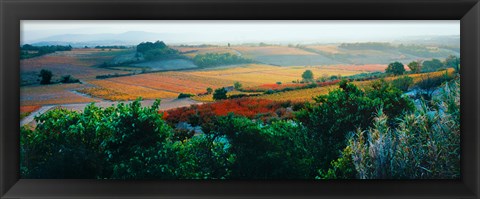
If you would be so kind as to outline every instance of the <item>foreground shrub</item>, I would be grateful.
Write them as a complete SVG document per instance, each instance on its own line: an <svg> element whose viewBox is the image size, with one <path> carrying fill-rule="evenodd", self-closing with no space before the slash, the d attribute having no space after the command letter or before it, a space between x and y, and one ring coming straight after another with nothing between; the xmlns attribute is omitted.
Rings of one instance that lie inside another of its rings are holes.
<svg viewBox="0 0 480 199"><path fill-rule="evenodd" d="M445 74L443 75L435 76L431 76L430 74L423 76L422 76L420 81L416 83L416 86L424 91L422 97L426 99L427 100L431 100L434 92L441 84L452 79L453 77L452 75L448 73L448 70L445 70Z"/></svg>
<svg viewBox="0 0 480 199"><path fill-rule="evenodd" d="M217 136L224 136L228 141L228 146L227 150L232 154L231 179L306 179L312 177L310 172L313 160L313 156L309 150L309 141L307 136L303 127L292 121L279 121L266 126L259 122L254 122L244 117L238 117L232 114L219 118L213 134Z"/></svg>
<svg viewBox="0 0 480 199"><path fill-rule="evenodd" d="M358 130L349 140L348 148L352 150L345 155L351 155L352 161L355 166L357 177L363 179L454 179L460 177L460 92L459 81L448 83L443 89L443 94L434 100L435 106L427 106L425 102L422 103L422 107L412 113L399 117L400 123L397 128L390 128L387 124L387 116L380 111L375 120L374 126L365 131Z"/></svg>
<svg viewBox="0 0 480 199"><path fill-rule="evenodd" d="M340 83L340 88L330 92L328 95L323 95L319 96L315 99L317 104L312 105L297 113L296 116L306 128L310 139L315 141L311 150L315 152L316 169L319 168L326 172L330 166L330 162L338 158L341 150L345 148L346 144L346 134L358 128L366 128L372 125L373 114L379 109L383 107L386 114L393 117L399 116L403 112L413 109L413 103L407 98L402 96L402 92L387 82L382 80L375 82L363 91L353 84L344 81ZM389 121L390 126L394 124L394 121Z"/></svg>

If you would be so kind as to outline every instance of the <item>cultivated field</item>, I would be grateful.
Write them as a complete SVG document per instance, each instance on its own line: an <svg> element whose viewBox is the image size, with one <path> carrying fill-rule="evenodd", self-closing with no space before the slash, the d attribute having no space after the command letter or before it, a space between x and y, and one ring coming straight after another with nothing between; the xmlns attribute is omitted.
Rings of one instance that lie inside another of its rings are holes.
<svg viewBox="0 0 480 199"><path fill-rule="evenodd" d="M224 47L173 47L173 48L178 50L183 53L185 53L184 55L189 57L192 58L196 55L198 54L215 53L228 53L232 54L239 55L239 52L232 48Z"/></svg>
<svg viewBox="0 0 480 199"><path fill-rule="evenodd" d="M320 65L339 64L339 62L320 54L293 47L281 46L262 46L258 47L240 46L232 47L237 50L244 56L258 61L262 63L267 64L282 66L299 66L316 65Z"/></svg>
<svg viewBox="0 0 480 199"><path fill-rule="evenodd" d="M107 67L98 67L104 63L115 63L132 56L133 49L114 49L110 50L90 49L76 49L48 54L43 56L21 60L21 106L60 104L83 103L104 101L133 100L139 97L146 99L174 99L181 93L188 93L196 95L192 99L201 102L213 102L212 94L205 95L206 89L210 88L214 89L233 86L234 82L240 82L243 88L249 88L280 84L285 86L302 80L302 73L307 69L312 71L315 78L330 76L347 76L367 72L384 71L387 64L335 64L303 65L303 61L308 60L308 55L319 58L324 55L294 47L280 46L263 46L259 47L247 46L233 46L231 47L175 47L178 51L187 52L189 57L201 53L223 53L227 52L251 58L261 62L269 57L281 62L285 61L293 63L280 66L265 64L246 64L223 66L208 68L198 68L188 59L178 59L146 62L133 64L120 64ZM333 86L327 86L310 89L305 89L260 96L256 96L259 98L296 101L309 100L314 96L326 93ZM39 73L41 69L51 70L53 74L52 81L57 81L64 75L71 75L82 83L39 85ZM345 52L334 45L315 45L307 47L318 51L341 54ZM97 75L114 75L131 74L136 73L130 76L112 77L105 79L97 79ZM138 74L142 69L151 70L162 70L152 73ZM235 94L260 94L258 93L239 93L229 92L229 96ZM414 75L416 82L421 75ZM373 53L367 51L363 53Z"/></svg>
<svg viewBox="0 0 480 199"><path fill-rule="evenodd" d="M20 87L20 106L29 105L37 105L60 104L81 103L88 102L92 102L99 101L98 99L92 98L75 93L75 90L90 87L83 84L55 84L51 85L46 85L24 86Z"/></svg>
<svg viewBox="0 0 480 199"><path fill-rule="evenodd" d="M57 52L33 58L20 60L20 71L21 85L39 84L40 78L38 77L40 70L44 69L52 71L53 75L52 81L58 80L62 76L67 75L71 75L75 78L83 80L93 79L98 75L110 74L115 72L121 74L126 72L122 71L114 71L107 69L96 67L96 66L109 61L118 55L120 55L126 52L126 50L122 50L102 51L98 49L74 49L71 51L67 51Z"/></svg>

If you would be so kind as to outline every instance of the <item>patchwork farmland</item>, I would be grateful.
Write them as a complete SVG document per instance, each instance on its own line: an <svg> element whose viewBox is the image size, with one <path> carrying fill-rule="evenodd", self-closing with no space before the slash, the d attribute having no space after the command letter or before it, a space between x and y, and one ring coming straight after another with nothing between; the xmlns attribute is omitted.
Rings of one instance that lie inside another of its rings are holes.
<svg viewBox="0 0 480 199"><path fill-rule="evenodd" d="M334 81L329 79L346 77L377 72L384 72L388 64L382 62L367 64L358 63L352 64L343 62L331 55L349 54L352 61L359 54L371 54L377 56L382 56L386 53L390 56L396 56L400 53L376 52L372 50L359 51L342 49L337 45L320 45L292 46L272 45L266 46L236 45L231 47L221 46L174 46L170 48L179 53L162 59L149 60L146 56L137 54L134 47L117 49L74 48L70 51L61 51L27 59L21 59L21 97L20 102L22 110L33 110L31 111L22 111L23 116L35 111L30 107L57 106L72 104L82 104L108 102L129 101L141 98L147 102L157 99L165 99L166 107L185 106L183 102L172 100L183 94L191 95L190 100L185 102L192 104L215 102L212 91L208 93L206 89L233 88L235 83L240 84L242 88L235 88L227 93L227 97L246 97L282 101L312 101L313 97L326 93L338 87ZM200 67L196 65L194 57L198 55L212 55L226 53L233 55L250 59L253 63L217 65L209 67ZM308 86L308 82L304 82L302 75L306 70L311 71L315 81L326 83L314 88L303 88ZM40 70L50 70L52 74L51 80L52 84L41 84ZM65 82L65 76L69 76L67 80L75 80L75 82ZM266 94L269 89L276 92ZM359 86L366 82L358 82ZM410 69L405 66L406 71Z"/></svg>

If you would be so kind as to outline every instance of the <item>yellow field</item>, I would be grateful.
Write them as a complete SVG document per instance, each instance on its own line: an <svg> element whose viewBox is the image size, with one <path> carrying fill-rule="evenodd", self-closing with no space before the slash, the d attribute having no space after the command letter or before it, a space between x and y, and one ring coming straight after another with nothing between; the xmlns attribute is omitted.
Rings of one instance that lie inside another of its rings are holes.
<svg viewBox="0 0 480 199"><path fill-rule="evenodd" d="M415 84L416 83L417 83L423 79L429 77L434 78L432 77L437 77L445 75L447 73L444 71L438 71L434 72L418 74L413 74L407 75L413 78ZM455 72L453 68L448 68L447 71L448 71L448 75L452 75ZM389 78L385 78L385 80L389 81L395 79L399 77L387 77Z"/></svg>
<svg viewBox="0 0 480 199"><path fill-rule="evenodd" d="M94 96L106 99L113 98L111 99L126 100L136 99L134 98L141 97L146 99L167 98L173 98L178 96L178 93L148 88L141 86L132 85L128 82L123 83L112 81L108 79L104 80L99 80L91 81L90 83L97 86L97 88L104 88L99 90L83 90L79 92L86 92Z"/></svg>
<svg viewBox="0 0 480 199"><path fill-rule="evenodd" d="M195 94L204 93L208 87L215 89L222 87L232 86L237 81L242 83L243 87L257 86L263 84L273 84L277 82L287 83L301 79L302 73L307 69L312 70L315 77L319 77L324 74L329 75L336 75L340 74L344 76L360 73L357 71L326 69L319 67L281 67L266 65L250 64L242 66L229 68L222 68L194 71L178 71L162 72L115 78L111 78L103 80L97 80L88 82L98 87L95 89L87 89L81 90L81 92L100 98L111 100L130 100L141 96L145 99L166 98L173 98L177 97L179 93L190 93ZM204 96L195 96L191 99L204 102L213 102L212 95L206 95ZM229 95L236 94L232 91Z"/></svg>
<svg viewBox="0 0 480 199"><path fill-rule="evenodd" d="M123 101L132 100L136 99L136 97L128 94L117 92L113 90L104 88L87 88L79 90L79 92L92 96L99 98L100 98L113 101Z"/></svg>
<svg viewBox="0 0 480 199"><path fill-rule="evenodd" d="M320 87L308 89L303 89L285 92L281 92L267 95L257 96L253 98L256 98L273 100L282 101L288 101L286 100L295 101L313 101L313 97L320 95L326 94L332 90L338 88L338 85L331 85L333 86Z"/></svg>
<svg viewBox="0 0 480 199"><path fill-rule="evenodd" d="M160 78L162 78L157 80L162 80L165 78L172 78L181 81L181 85L188 86L203 87L203 92L205 92L207 87L216 88L222 87L231 86L233 85L233 81L226 80L222 79L199 75L194 72L191 72L184 71L180 72L164 72L148 74L153 78L155 77Z"/></svg>
<svg viewBox="0 0 480 199"><path fill-rule="evenodd" d="M206 70L200 71L189 72L189 74L193 74L197 76L226 80L230 82L239 81L245 86L255 86L263 84L272 84L277 82L288 83L294 81L301 80L302 73L307 69L313 72L315 78L320 77L325 74L329 76L334 75L339 75L346 76L360 73L360 71L355 71L331 69L327 69L320 67L305 67L301 66L285 67L281 67L266 65L254 64L250 64L241 67L229 68L219 70L219 69Z"/></svg>

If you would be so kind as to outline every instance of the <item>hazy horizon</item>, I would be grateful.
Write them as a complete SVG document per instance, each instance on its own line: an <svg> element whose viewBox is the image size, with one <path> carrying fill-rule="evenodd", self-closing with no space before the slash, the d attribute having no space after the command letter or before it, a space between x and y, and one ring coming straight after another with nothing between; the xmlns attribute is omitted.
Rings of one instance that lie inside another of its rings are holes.
<svg viewBox="0 0 480 199"><path fill-rule="evenodd" d="M281 43L292 42L303 43L301 42L322 43L351 42L382 41L390 41L410 37L439 36L449 36L460 35L460 20L442 20L428 21L424 20L406 21L393 20L375 21L335 21L331 20L325 21L219 21L165 21L121 20L115 21L94 20L21 20L21 44L27 43L52 41L52 37L63 35L82 35L84 43L91 35L94 42L93 36L101 34L120 34L135 31L157 34L164 38L157 38L168 43L182 44L197 43L213 43L228 42L237 43L260 42L277 42ZM130 38L126 37L127 41L135 41L143 39L135 37Z"/></svg>

